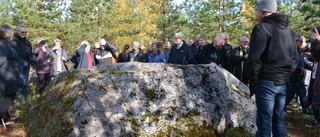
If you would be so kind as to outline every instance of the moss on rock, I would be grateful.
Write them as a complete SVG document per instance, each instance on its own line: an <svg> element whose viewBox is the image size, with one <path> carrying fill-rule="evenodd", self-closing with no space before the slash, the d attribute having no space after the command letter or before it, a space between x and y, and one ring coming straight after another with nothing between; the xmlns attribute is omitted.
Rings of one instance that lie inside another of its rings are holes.
<svg viewBox="0 0 320 137"><path fill-rule="evenodd" d="M168 64L159 64L135 63L114 64L103 67L70 71L60 74L48 85L43 94L33 105L29 112L27 120L27 131L29 136L139 136L183 136L187 137L198 136L219 136L218 132L224 131L226 128L243 126L244 129L254 129L251 123L255 123L254 116L254 100L247 97L246 92L243 91L242 85L234 81L228 81L227 73L217 67L210 65L190 65L183 66ZM227 74L219 74L223 72Z"/></svg>

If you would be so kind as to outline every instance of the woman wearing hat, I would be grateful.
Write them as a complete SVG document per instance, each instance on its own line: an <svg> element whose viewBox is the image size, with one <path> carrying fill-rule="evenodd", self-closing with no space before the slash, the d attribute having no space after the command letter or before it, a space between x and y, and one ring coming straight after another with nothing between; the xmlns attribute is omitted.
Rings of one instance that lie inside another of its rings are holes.
<svg viewBox="0 0 320 137"><path fill-rule="evenodd" d="M48 83L49 84L51 80L52 63L52 50L46 45L48 44L47 40L41 40L37 45L34 50L34 54L36 55L36 59L37 63L36 68L36 72L38 76L39 85L39 89L38 91L40 95Z"/></svg>

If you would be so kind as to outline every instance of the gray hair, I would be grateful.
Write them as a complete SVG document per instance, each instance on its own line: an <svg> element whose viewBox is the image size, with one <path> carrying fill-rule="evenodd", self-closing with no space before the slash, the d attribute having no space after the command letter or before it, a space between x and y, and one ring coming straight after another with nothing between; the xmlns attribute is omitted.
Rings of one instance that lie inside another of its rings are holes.
<svg viewBox="0 0 320 137"><path fill-rule="evenodd" d="M177 34L177 36L183 40L184 40L184 34L181 32L177 32L179 33L175 33L175 37Z"/></svg>
<svg viewBox="0 0 320 137"><path fill-rule="evenodd" d="M229 37L228 33L221 33L226 37L224 38L229 38Z"/></svg>
<svg viewBox="0 0 320 137"><path fill-rule="evenodd" d="M16 28L16 30L20 30L20 28L24 28L27 29L27 27L23 24L19 24Z"/></svg>
<svg viewBox="0 0 320 137"><path fill-rule="evenodd" d="M220 38L224 39L227 37L222 33L218 33L220 34L217 34L216 38L218 37L222 37Z"/></svg>
<svg viewBox="0 0 320 137"><path fill-rule="evenodd" d="M55 39L54 42L54 44L59 43L61 43L61 40L59 39Z"/></svg>
<svg viewBox="0 0 320 137"><path fill-rule="evenodd" d="M200 38L206 41L207 41L207 40L206 36L202 35L200 35L198 39L200 39Z"/></svg>
<svg viewBox="0 0 320 137"><path fill-rule="evenodd" d="M5 39L10 40L12 38L13 34L13 29L8 25L1 25L0 28L0 39Z"/></svg>
<svg viewBox="0 0 320 137"><path fill-rule="evenodd" d="M81 46L85 44L87 44L87 46L90 46L90 44L87 40L83 40L81 43Z"/></svg>
<svg viewBox="0 0 320 137"><path fill-rule="evenodd" d="M241 42L245 39L249 39L249 38L245 36L243 37L242 37L238 40Z"/></svg>
<svg viewBox="0 0 320 137"><path fill-rule="evenodd" d="M224 38L220 36L216 36L214 39L214 45L215 45L219 42L223 40L224 40Z"/></svg>
<svg viewBox="0 0 320 137"><path fill-rule="evenodd" d="M132 45L139 45L140 47L140 43L138 41L134 41Z"/></svg>

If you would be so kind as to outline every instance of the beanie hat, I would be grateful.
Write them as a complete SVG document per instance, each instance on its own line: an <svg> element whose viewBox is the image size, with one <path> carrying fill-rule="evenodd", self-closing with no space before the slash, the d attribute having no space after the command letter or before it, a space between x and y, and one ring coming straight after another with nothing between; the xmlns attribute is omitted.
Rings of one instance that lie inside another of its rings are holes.
<svg viewBox="0 0 320 137"><path fill-rule="evenodd" d="M130 47L127 43L124 47L125 51L126 50L130 49Z"/></svg>
<svg viewBox="0 0 320 137"><path fill-rule="evenodd" d="M277 2L274 0L260 0L256 5L256 9L267 12L274 13L277 11Z"/></svg>
<svg viewBox="0 0 320 137"><path fill-rule="evenodd" d="M48 43L48 41L44 39L45 40L41 40L39 43L39 45L45 45L43 44Z"/></svg>

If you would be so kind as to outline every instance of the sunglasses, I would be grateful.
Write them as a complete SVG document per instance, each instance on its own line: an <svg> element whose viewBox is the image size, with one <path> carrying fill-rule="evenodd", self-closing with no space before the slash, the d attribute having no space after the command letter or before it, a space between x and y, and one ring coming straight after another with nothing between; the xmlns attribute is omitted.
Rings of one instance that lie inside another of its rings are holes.
<svg viewBox="0 0 320 137"><path fill-rule="evenodd" d="M28 33L25 31L21 31L21 33Z"/></svg>

